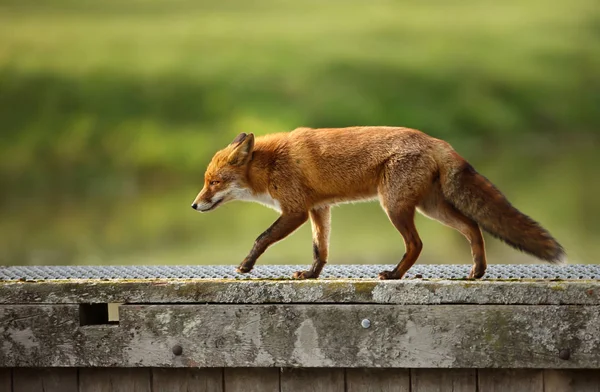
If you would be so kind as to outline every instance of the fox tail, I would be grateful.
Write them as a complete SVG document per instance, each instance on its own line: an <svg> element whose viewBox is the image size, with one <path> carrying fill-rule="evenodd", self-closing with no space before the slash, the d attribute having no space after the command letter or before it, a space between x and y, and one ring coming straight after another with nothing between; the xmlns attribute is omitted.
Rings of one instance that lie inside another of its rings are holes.
<svg viewBox="0 0 600 392"><path fill-rule="evenodd" d="M515 208L497 188L486 178L477 172L468 162L461 158L459 160L453 159L454 163L449 170L442 170L440 174L443 195L452 205L465 215L479 224L481 228L493 236L503 241L514 248L551 263L564 263L565 252L562 246L538 223Z"/></svg>

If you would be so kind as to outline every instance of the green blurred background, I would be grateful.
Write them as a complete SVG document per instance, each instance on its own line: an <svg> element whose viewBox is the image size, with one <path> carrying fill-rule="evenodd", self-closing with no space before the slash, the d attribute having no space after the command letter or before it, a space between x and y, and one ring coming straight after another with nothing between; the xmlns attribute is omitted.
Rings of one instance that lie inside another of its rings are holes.
<svg viewBox="0 0 600 392"><path fill-rule="evenodd" d="M197 214L188 207L202 185L204 169L212 154L242 131L259 135L304 126L394 125L412 127L447 140L483 174L493 181L517 207L546 226L566 246L570 263L596 263L600 258L600 9L597 0L426 1L318 1L56 0L52 1L0 0L0 264L237 264L243 259L256 237L277 217L275 212L255 204L231 203L210 214ZM330 263L396 263L403 253L403 242L376 203L340 206L334 209ZM421 263L470 263L469 245L457 232L419 216L417 224L425 244ZM311 261L310 224L267 252L258 263L307 264ZM487 236L489 263L529 263L536 262Z"/></svg>

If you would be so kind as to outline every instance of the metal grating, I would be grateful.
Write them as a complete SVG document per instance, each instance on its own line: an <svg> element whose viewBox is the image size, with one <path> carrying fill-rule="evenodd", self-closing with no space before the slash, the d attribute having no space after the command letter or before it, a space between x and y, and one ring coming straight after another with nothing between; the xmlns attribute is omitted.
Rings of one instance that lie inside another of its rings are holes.
<svg viewBox="0 0 600 392"><path fill-rule="evenodd" d="M307 266L281 265L259 265L249 274L239 274L235 272L235 266L228 265L208 266L186 265L188 266L26 266L0 267L0 281L17 280L110 279L222 279L226 278L241 279L276 279L289 278L295 271L308 268ZM600 279L600 265L539 265L489 265L485 277L487 279ZM378 273L384 270L393 268L393 265L327 265L320 278L377 278ZM470 270L470 265L414 265L407 274L407 278L415 277L453 279L465 278Z"/></svg>

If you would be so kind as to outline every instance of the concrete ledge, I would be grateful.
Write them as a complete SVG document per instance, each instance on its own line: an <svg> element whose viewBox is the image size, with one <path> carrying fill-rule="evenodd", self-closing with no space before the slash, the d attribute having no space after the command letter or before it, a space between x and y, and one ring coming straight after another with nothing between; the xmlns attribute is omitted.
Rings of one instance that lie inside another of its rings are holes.
<svg viewBox="0 0 600 392"><path fill-rule="evenodd" d="M218 304L315 303L328 304L339 303L428 305L426 304L476 304L557 305L565 304L578 305L600 305L600 280L483 280L433 280L415 279L396 281L362 280L353 279L295 281L289 280L232 280L208 279L186 280L166 279L144 280L82 280L27 282L0 282L0 304L66 304L89 303L207 303Z"/></svg>

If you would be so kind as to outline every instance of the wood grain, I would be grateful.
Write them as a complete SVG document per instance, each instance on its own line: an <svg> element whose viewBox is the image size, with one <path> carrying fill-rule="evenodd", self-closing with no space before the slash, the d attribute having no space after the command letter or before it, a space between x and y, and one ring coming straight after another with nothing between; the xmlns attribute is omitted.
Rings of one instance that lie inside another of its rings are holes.
<svg viewBox="0 0 600 392"><path fill-rule="evenodd" d="M308 368L300 368L298 369L283 369L281 375L281 392L344 392L345 388L344 369L330 369Z"/></svg>
<svg viewBox="0 0 600 392"><path fill-rule="evenodd" d="M79 376L79 392L151 392L151 370L147 368L143 368L139 369L135 368L93 368L89 369L80 369Z"/></svg>
<svg viewBox="0 0 600 392"><path fill-rule="evenodd" d="M544 380L545 392L600 392L600 370L544 370Z"/></svg>
<svg viewBox="0 0 600 392"><path fill-rule="evenodd" d="M8 368L0 368L0 391L5 391L9 392L11 391L12 381L12 370Z"/></svg>
<svg viewBox="0 0 600 392"><path fill-rule="evenodd" d="M474 369L411 369L411 392L477 392L477 371Z"/></svg>
<svg viewBox="0 0 600 392"><path fill-rule="evenodd" d="M156 392L158 391L181 392L223 392L223 368L190 369L172 368L152 368L152 390Z"/></svg>
<svg viewBox="0 0 600 392"><path fill-rule="evenodd" d="M408 369L361 369L351 368L346 370L346 392L410 392L410 374Z"/></svg>
<svg viewBox="0 0 600 392"><path fill-rule="evenodd" d="M224 383L226 392L279 392L280 378L280 368L226 368L224 374Z"/></svg>
<svg viewBox="0 0 600 392"><path fill-rule="evenodd" d="M78 392L77 369L73 368L35 369L37 368L15 368L13 371L13 392Z"/></svg>
<svg viewBox="0 0 600 392"><path fill-rule="evenodd" d="M543 370L533 370L523 369L513 370L491 369L480 369L478 373L478 386L480 391L491 392L519 392L523 391L532 392L544 392L544 374Z"/></svg>

